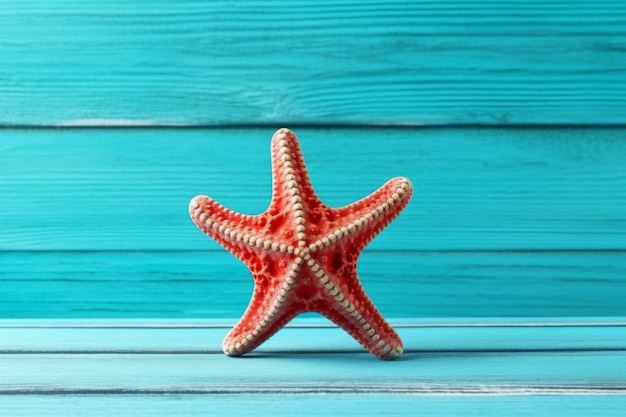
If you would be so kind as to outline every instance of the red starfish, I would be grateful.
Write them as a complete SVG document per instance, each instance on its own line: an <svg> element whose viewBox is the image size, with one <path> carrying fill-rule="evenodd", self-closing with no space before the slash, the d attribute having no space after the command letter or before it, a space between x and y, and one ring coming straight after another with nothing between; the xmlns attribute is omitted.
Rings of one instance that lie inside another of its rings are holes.
<svg viewBox="0 0 626 417"><path fill-rule="evenodd" d="M362 288L356 269L357 259L364 247L401 212L412 196L412 186L408 178L398 177L390 180L371 195L342 208L330 208L320 201L312 187L297 138L289 129L281 129L274 134L271 145L272 163L273 193L269 208L264 213L252 216L238 213L228 209L206 196L197 196L191 200L189 209L193 221L199 228L247 265L254 277L254 290L249 304L241 319L228 334L223 343L223 351L230 356L238 356L251 351L265 341L297 315L304 312L318 312L337 324L375 355L383 359L392 359L402 354L403 347L401 339L383 317Z"/></svg>

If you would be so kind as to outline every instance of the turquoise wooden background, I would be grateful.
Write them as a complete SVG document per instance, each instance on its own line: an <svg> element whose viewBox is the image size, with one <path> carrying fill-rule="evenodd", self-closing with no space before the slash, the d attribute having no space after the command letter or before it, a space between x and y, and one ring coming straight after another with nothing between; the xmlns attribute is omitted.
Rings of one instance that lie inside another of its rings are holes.
<svg viewBox="0 0 626 417"><path fill-rule="evenodd" d="M314 184L324 202L341 206L370 192L391 176L406 175L414 181L415 195L408 209L365 251L359 266L364 285L384 314L392 318L451 317L626 316L626 4L621 1L483 1L306 2L108 1L0 2L0 318L235 318L242 312L251 291L251 279L242 265L195 229L186 212L189 198L202 192L241 212L255 213L266 209L270 195L269 140L276 127L289 126L299 135Z"/></svg>
<svg viewBox="0 0 626 417"><path fill-rule="evenodd" d="M450 0L174 1L0 0L0 415L25 416L338 415L623 416L626 403L626 2L622 0ZM291 127L300 138L313 183L323 201L339 207L367 194L393 175L410 176L416 189L410 206L365 250L358 265L365 288L405 341L405 354L395 362L377 361L342 330L310 316L284 329L244 360L223 356L219 342L246 306L253 284L245 267L196 229L186 214L189 198L206 193L235 210L256 214L266 208L270 197L269 140L277 127Z"/></svg>
<svg viewBox="0 0 626 417"><path fill-rule="evenodd" d="M237 1L143 1L24 0L0 3L0 69L2 108L0 122L7 125L144 124L202 125L267 123L281 125L299 123L410 124L509 123L624 124L626 116L626 86L624 82L625 14L623 1L615 0L391 1Z"/></svg>
<svg viewBox="0 0 626 417"><path fill-rule="evenodd" d="M298 129L314 184L323 200L338 207L363 196L396 173L409 176L415 182L415 197L404 213L370 245L359 262L362 280L381 309L391 317L542 316L603 316L624 314L626 262L623 243L626 239L625 192L626 133L618 129L521 129L512 128L362 129L319 129ZM189 198L198 193L208 193L231 208L250 213L262 212L270 198L269 141L272 129L133 129L7 130L0 145L3 199L0 243L1 275L0 304L3 317L236 317L247 303L252 281L245 266L201 233L190 222L186 208Z"/></svg>

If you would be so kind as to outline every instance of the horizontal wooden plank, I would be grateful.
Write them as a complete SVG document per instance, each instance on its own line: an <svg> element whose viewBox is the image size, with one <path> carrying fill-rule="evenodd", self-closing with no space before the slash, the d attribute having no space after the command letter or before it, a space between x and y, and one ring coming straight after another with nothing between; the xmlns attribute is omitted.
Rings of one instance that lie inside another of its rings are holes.
<svg viewBox="0 0 626 417"><path fill-rule="evenodd" d="M5 329L151 329L230 329L236 322L236 318L138 318L17 318L11 319L1 318L0 323L0 328ZM566 317L485 317L481 318L473 317L393 318L393 326L399 328L448 328L452 327L463 328L494 328L565 327L621 327L626 326L626 317L617 316L603 317L592 316ZM334 328L337 326L322 316L311 314L301 314L294 319L285 326L299 328Z"/></svg>
<svg viewBox="0 0 626 417"><path fill-rule="evenodd" d="M226 2L150 0L139 5L120 0L106 2L25 0L0 4L0 24L3 36L0 45L0 124L54 125L59 124L203 124L252 122L357 123L494 123L626 123L626 60L624 52L626 9L624 2L612 0L486 1L323 1L302 3L293 0Z"/></svg>
<svg viewBox="0 0 626 417"><path fill-rule="evenodd" d="M51 353L82 354L130 353L137 354L221 354L221 342L235 320L203 323L182 321L166 324L154 320L141 323L130 320L102 321L85 321L79 326L63 321L55 324L40 320L31 321L27 320L10 321L0 320L0 354L47 354ZM588 317L586 323L524 322L494 322L500 318L490 318L491 321L461 324L454 324L431 322L411 323L393 322L404 343L405 353L416 354L426 353L513 352L575 352L626 351L626 324L622 322L598 324ZM316 353L331 355L338 353L363 353L367 351L341 329L329 322L317 320L313 321L300 319L281 330L255 351L267 355L287 353L297 355Z"/></svg>
<svg viewBox="0 0 626 417"><path fill-rule="evenodd" d="M69 396L4 396L0 405L0 412L15 417L56 417L62 415L66 417L110 417L122 414L126 416L169 417L177 415L194 416L204 416L208 414L216 416L250 416L269 415L280 417L325 415L323 416L355 416L392 414L396 416L415 416L417 409L421 415L435 415L445 417L476 415L486 417L537 417L544 416L559 417L621 417L626 406L626 396L495 396L473 397L461 395L456 397L434 395L421 397L405 395L375 394L353 394L297 395L287 397L281 394L266 394L249 396L239 394L205 395L121 395L113 396L91 395Z"/></svg>
<svg viewBox="0 0 626 417"><path fill-rule="evenodd" d="M407 346L407 352L396 362L383 362L355 347L355 342L338 329L321 324L290 326L281 331L257 352L242 358L230 358L202 347L215 342L216 332L226 330L219 324L191 322L171 322L161 327L147 328L136 321L101 322L82 321L81 328L71 322L2 321L0 328L0 413L13 416L107 416L120 414L136 416L203 415L210 409L212 415L309 415L311 410L326 415L352 415L375 414L414 415L416 409L448 416L467 415L469 411L483 415L558 416L621 415L626 402L626 333L622 323L611 326L537 324L493 327L477 326L405 325L399 328Z"/></svg>
<svg viewBox="0 0 626 417"><path fill-rule="evenodd" d="M626 340L623 326L586 327L440 327L436 328L404 327L400 329L406 339L407 350L399 360L392 362L380 361L362 349L356 349L353 341L342 332L332 327L292 327L282 330L261 349L240 358L230 358L215 350L194 350L200 343L211 344L211 329L156 329L84 328L80 329L0 328L2 344L13 344L12 338L22 339L18 349L3 349L0 355L0 395L135 394L281 394L386 393L424 396L433 395L612 395L626 392ZM53 348L64 336L68 338L66 351ZM141 345L143 340L145 346L125 351L117 348ZM172 349L173 344L188 345L190 349ZM23 349L24 343L34 345L36 349Z"/></svg>
<svg viewBox="0 0 626 417"><path fill-rule="evenodd" d="M623 395L626 390L623 377L625 366L624 353L580 353L460 355L446 354L436 356L426 355L391 366L382 364L372 365L376 359L356 354L321 357L317 355L305 355L294 358L280 355L249 358L245 365L223 356L189 355L35 355L0 357L0 363L6 371L0 378L0 397L18 395L182 395L186 394L203 395L237 394L249 396L271 394L280 394L287 398L299 394L317 395L332 394L399 394L421 396L498 396L559 395L580 396Z"/></svg>
<svg viewBox="0 0 626 417"><path fill-rule="evenodd" d="M288 353L252 354L244 359L234 359L221 354L151 354L147 355L129 354L21 354L1 355L0 395L135 394L173 395L180 394L259 394L270 393L287 395L300 394L362 393L432 395L538 395L625 395L626 352L581 352L431 353L407 354L392 364L379 360L368 353L348 353L328 354L310 353L294 354Z"/></svg>
<svg viewBox="0 0 626 417"><path fill-rule="evenodd" d="M618 129L457 129L297 129L314 185L321 199L331 206L345 205L370 193L388 179L401 174L413 179L415 196L405 211L368 247L373 250L626 250L626 130ZM188 200L196 194L208 194L234 210L252 214L266 210L270 197L269 141L274 130L268 129L152 129L4 130L0 132L0 250L215 250L219 247L197 230L187 216Z"/></svg>
<svg viewBox="0 0 626 417"><path fill-rule="evenodd" d="M366 290L385 316L395 318L440 317L529 317L626 316L624 301L626 297L626 257L623 252L405 252L365 251L360 258L359 273ZM86 251L72 252L0 252L0 317L7 318L132 318L230 318L239 317L249 300L253 285L250 273L242 263L224 250L181 252Z"/></svg>

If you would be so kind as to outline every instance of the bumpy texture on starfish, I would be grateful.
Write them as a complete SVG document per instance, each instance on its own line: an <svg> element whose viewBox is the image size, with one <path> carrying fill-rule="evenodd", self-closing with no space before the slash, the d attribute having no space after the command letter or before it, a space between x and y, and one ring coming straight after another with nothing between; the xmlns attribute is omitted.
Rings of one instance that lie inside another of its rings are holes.
<svg viewBox="0 0 626 417"><path fill-rule="evenodd" d="M223 351L230 356L238 356L251 351L265 341L297 315L304 312L318 312L337 324L375 355L383 359L392 359L402 354L403 347L401 339L380 313L363 289L356 270L357 258L366 245L401 212L412 196L412 186L408 178L398 177L390 180L371 195L342 208L331 208L322 203L313 190L296 136L289 129L281 129L274 134L271 146L273 182L273 195L268 211L258 215L245 215L230 210L206 196L196 196L191 200L189 208L192 219L197 226L247 265L254 277L254 290L249 304L241 319L227 335L223 343Z"/></svg>

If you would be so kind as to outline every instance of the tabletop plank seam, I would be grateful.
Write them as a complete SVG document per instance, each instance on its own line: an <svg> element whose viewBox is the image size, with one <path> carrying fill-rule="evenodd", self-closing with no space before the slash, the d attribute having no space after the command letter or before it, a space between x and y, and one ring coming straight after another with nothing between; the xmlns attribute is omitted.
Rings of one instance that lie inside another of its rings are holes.
<svg viewBox="0 0 626 417"><path fill-rule="evenodd" d="M110 355L223 355L222 350L214 349L155 349L68 349L0 349L0 355ZM404 354L422 354L426 355L439 354L455 354L476 353L481 354L506 353L586 353L609 352L626 352L626 346L618 347L591 346L589 347L579 347L563 348L559 347L533 348L480 348L474 349L470 348L458 349L421 349L410 348L404 349ZM258 356L274 354L314 355L359 354L366 353L361 349L297 349L289 350L283 349L259 350Z"/></svg>
<svg viewBox="0 0 626 417"><path fill-rule="evenodd" d="M475 122L471 123L463 122L438 123L408 122L381 122L377 123L359 122L313 122L291 121L284 121L228 123L188 123L184 124L161 122L155 122L151 124L140 123L102 124L73 124L69 123L51 124L20 124L0 123L0 130L236 130L275 129L286 126L292 129L323 129L346 130L390 130L463 129L522 129L526 130L541 129L626 129L626 123L620 122L609 122L605 123L593 122L586 123L564 122L533 122L525 123Z"/></svg>
<svg viewBox="0 0 626 417"><path fill-rule="evenodd" d="M543 328L566 327L626 327L626 321L606 322L494 322L459 323L452 322L448 323L395 323L391 320L392 326L396 328L410 329L429 328ZM232 324L110 324L60 324L56 323L50 324L34 324L0 323L0 329L122 329L216 329L230 329ZM333 329L337 327L332 324L289 324L284 328L293 329Z"/></svg>
<svg viewBox="0 0 626 417"><path fill-rule="evenodd" d="M605 386L577 384L533 385L509 385L481 384L471 385L407 383L405 384L351 384L328 386L330 385L274 386L248 386L244 387L236 386L205 387L127 388L8 388L0 389L0 396L8 396L49 395L53 396L84 395L176 395L180 394L195 395L221 395L225 394L248 395L278 394L303 395L338 394L383 394L425 396L491 396L566 395L575 396L590 395L595 396L626 395L626 385L609 385Z"/></svg>

